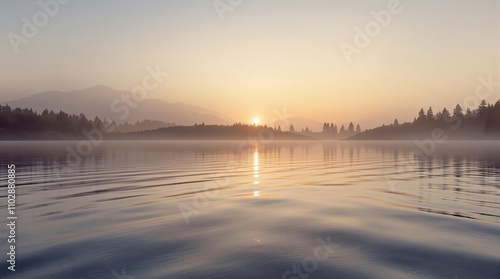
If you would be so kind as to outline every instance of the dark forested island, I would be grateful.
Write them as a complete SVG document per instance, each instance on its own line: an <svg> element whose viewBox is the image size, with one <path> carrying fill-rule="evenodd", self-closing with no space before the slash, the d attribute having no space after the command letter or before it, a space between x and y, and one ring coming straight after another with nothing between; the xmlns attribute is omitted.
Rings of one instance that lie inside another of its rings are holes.
<svg viewBox="0 0 500 279"><path fill-rule="evenodd" d="M397 119L392 124L365 131L350 138L352 140L411 140L431 138L437 135L444 138L452 140L500 140L500 100L493 104L489 104L484 99L476 110L466 109L465 113L459 104L451 111L446 108L435 113L431 107L426 112L422 108L414 121L400 124Z"/></svg>
<svg viewBox="0 0 500 279"><path fill-rule="evenodd" d="M117 123L96 117L89 119L83 114L69 114L62 111L57 112L45 110L40 114L31 109L12 108L8 105L0 106L0 140L76 140L88 138L89 135L107 140L246 140L250 139L267 140L340 140L344 139L355 140L412 140L430 138L437 134L450 140L500 140L500 101L490 104L483 100L477 109L463 111L462 107L458 105L451 111L445 108L435 113L431 107L426 111L421 109L418 116L411 122L400 123L397 119L392 124L379 127L362 132L359 125L355 125L351 122L346 129L343 124L340 128L332 123L324 123L322 132L314 132L307 128L297 132L291 124L284 128L242 124L238 123L231 125L207 125L203 123L190 126L179 126L174 123L150 120L138 121L134 123Z"/></svg>

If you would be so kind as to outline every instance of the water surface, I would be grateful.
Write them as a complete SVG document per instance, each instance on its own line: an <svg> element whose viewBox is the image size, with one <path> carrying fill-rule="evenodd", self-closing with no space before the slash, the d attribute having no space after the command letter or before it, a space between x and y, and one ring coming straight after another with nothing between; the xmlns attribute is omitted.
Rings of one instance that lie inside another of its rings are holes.
<svg viewBox="0 0 500 279"><path fill-rule="evenodd" d="M3 267L0 271L0 278L108 279L209 278L500 278L500 142L459 142L440 144L429 158L422 160L415 154L416 144L400 142L276 142L242 145L238 142L105 142L68 166L66 147L76 148L77 142L0 142L2 178L6 182L6 164L16 163L18 182L18 244L17 271L13 273L6 270L6 188L2 194L0 203ZM315 253L319 239L329 243L330 250L321 250L322 260Z"/></svg>

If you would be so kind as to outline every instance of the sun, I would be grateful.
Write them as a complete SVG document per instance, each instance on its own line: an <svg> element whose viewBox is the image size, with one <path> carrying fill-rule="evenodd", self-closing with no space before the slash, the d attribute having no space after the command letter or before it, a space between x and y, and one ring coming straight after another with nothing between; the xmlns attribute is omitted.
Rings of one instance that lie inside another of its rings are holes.
<svg viewBox="0 0 500 279"><path fill-rule="evenodd" d="M253 121L254 126L255 125L259 125L260 121L260 119L258 118L254 118Z"/></svg>

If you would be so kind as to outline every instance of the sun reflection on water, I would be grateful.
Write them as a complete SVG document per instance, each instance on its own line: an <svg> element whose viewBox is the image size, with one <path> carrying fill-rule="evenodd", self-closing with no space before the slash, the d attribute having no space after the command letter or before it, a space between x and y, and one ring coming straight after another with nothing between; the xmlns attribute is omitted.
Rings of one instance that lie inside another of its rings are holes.
<svg viewBox="0 0 500 279"><path fill-rule="evenodd" d="M253 184L255 185L259 185L260 184L259 179L259 155L257 147L254 152L253 161L253 167L254 173L253 171L254 176L254 180ZM260 192L259 190L255 190L253 193L253 196L256 197L260 197Z"/></svg>

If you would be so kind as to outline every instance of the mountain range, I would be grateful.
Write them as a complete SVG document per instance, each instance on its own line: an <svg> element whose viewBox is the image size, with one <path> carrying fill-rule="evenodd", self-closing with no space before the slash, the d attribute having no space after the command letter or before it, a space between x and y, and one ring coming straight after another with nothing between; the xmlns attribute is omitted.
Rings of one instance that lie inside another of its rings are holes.
<svg viewBox="0 0 500 279"><path fill-rule="evenodd" d="M102 85L98 85L80 90L67 92L59 91L47 91L19 99L1 103L4 105L8 105L14 108L30 108L40 113L45 109L52 110L56 112L63 111L70 114L78 114L82 113L89 118L93 118L96 116L113 120L118 123L122 123L127 122L132 123L145 120L153 120L162 121L179 125L191 125L204 123L208 125L213 124L221 125L234 124L236 121L222 114L212 110L194 105L182 103L170 103L156 99L146 99L139 102L134 102L130 92L113 89ZM284 121L278 120L267 124L271 127L280 125L283 131L288 131L290 123L294 125L296 131L307 128L314 131L321 131L323 124L317 121L295 116L292 116ZM132 103L132 106L123 101L122 96L129 96Z"/></svg>
<svg viewBox="0 0 500 279"><path fill-rule="evenodd" d="M77 114L84 113L88 118L97 116L101 118L106 118L120 123L127 122L132 123L147 119L175 123L179 125L193 125L196 123L216 124L223 125L235 123L230 118L211 110L193 105L181 103L170 103L156 99L146 99L135 102L130 92L117 90L104 86L100 85L80 90L67 92L55 91L48 91L36 94L17 100L2 103L7 104L14 108L29 108L41 113L44 109L52 110L56 112L61 111L71 114ZM129 97L131 101L124 101L123 96Z"/></svg>

